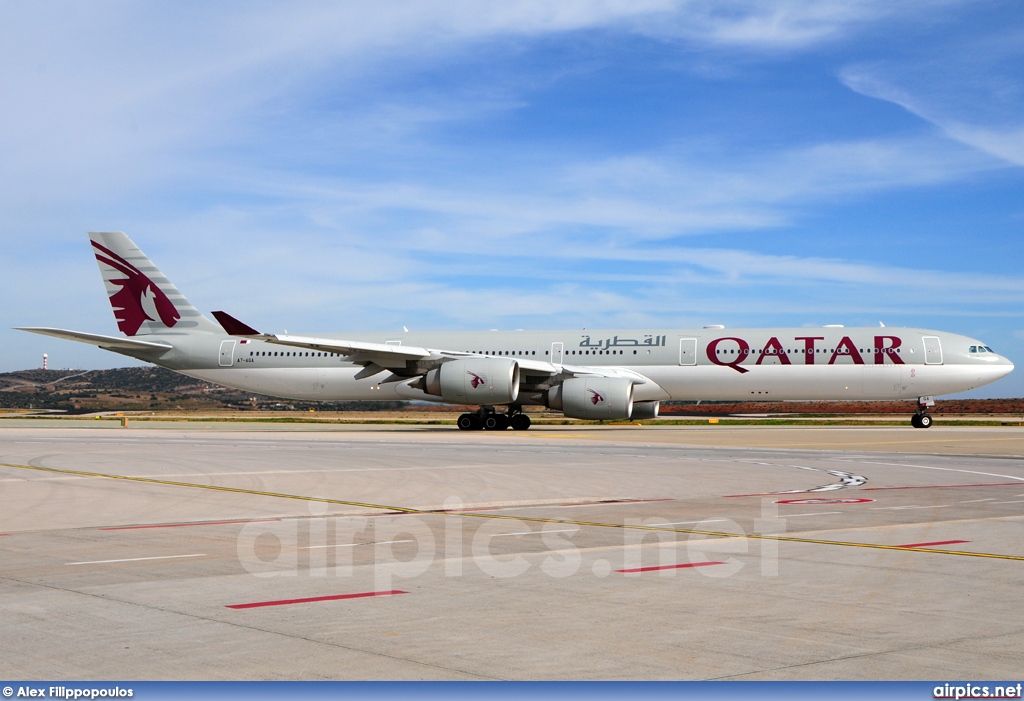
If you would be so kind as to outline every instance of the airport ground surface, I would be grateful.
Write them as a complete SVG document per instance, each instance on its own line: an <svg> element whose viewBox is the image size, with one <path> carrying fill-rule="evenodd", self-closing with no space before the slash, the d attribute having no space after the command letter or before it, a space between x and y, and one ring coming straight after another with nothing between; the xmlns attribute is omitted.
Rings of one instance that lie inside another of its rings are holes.
<svg viewBox="0 0 1024 701"><path fill-rule="evenodd" d="M461 432L451 427L174 424L132 425L18 421L0 425L0 677L21 679L1020 679L1024 654L1024 429L1013 427L868 428L742 427L538 427L522 433Z"/></svg>

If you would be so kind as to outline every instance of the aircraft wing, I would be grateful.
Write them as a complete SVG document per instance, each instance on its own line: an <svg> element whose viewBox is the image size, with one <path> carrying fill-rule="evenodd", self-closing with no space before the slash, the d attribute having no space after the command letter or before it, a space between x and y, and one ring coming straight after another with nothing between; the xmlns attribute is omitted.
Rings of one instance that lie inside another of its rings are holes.
<svg viewBox="0 0 1024 701"><path fill-rule="evenodd" d="M333 353L346 356L353 362L368 366L359 376L366 377L386 369L406 369L400 376L393 376L393 380L406 379L411 376L405 373L416 367L419 375L431 367L450 359L470 357L484 357L477 354L439 349L432 349L410 346L280 334L264 334L222 311L214 311L213 315L228 334L254 338L275 344ZM525 374L553 379L557 382L575 376L610 377L630 379L634 384L645 384L652 382L642 374L626 368L619 368L561 365L533 359L513 357Z"/></svg>
<svg viewBox="0 0 1024 701"><path fill-rule="evenodd" d="M576 377L588 376L595 377L604 377L623 378L631 380L635 384L645 384L652 381L640 373L627 368L617 367L601 367L561 365L562 373Z"/></svg>
<svg viewBox="0 0 1024 701"><path fill-rule="evenodd" d="M424 348L385 344L282 334L268 334L262 333L222 311L213 311L213 315L229 335L244 336L275 344L296 347L348 356L355 362L365 364L372 364L382 368L405 367L407 361L418 361L432 357L439 358L438 354Z"/></svg>
<svg viewBox="0 0 1024 701"><path fill-rule="evenodd" d="M173 349L172 345L164 342L146 341L135 339L44 327L17 327L15 329L63 339L76 341L107 348L116 348L132 350L166 350Z"/></svg>
<svg viewBox="0 0 1024 701"><path fill-rule="evenodd" d="M556 365L549 362L510 356L526 374L553 377L560 376L564 379L577 376L612 377L619 377L629 379L635 384L644 384L651 381L643 375L627 368L598 367L567 365ZM440 350L434 352L434 357L450 358L467 357L485 357L478 354Z"/></svg>
<svg viewBox="0 0 1024 701"><path fill-rule="evenodd" d="M360 355L371 356L385 360L418 360L431 357L436 354L427 349L423 348L366 342L361 342L290 335L268 334L263 334L258 337L270 343L330 352L348 356Z"/></svg>

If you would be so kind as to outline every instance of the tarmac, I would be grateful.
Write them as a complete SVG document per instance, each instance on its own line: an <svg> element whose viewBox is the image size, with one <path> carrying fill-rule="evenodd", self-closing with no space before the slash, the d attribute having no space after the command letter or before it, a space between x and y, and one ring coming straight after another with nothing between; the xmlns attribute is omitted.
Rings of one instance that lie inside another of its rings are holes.
<svg viewBox="0 0 1024 701"><path fill-rule="evenodd" d="M0 433L0 677L31 680L254 679L683 679L848 679L1021 680L1024 645L1024 427L971 427L539 427L523 432L462 432L450 427L210 424L4 420Z"/></svg>

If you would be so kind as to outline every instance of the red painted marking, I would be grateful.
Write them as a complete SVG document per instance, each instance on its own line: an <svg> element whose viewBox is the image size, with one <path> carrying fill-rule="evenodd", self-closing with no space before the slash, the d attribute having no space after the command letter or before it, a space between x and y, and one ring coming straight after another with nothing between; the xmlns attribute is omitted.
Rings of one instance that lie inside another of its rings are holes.
<svg viewBox="0 0 1024 701"><path fill-rule="evenodd" d="M942 541L919 543L904 544L896 547L915 548L922 548L935 546L968 543L972 541L966 540L949 540L947 541Z"/></svg>
<svg viewBox="0 0 1024 701"><path fill-rule="evenodd" d="M478 507L449 510L444 509L432 510L427 513L453 513L491 511L531 508L578 507L612 505L670 501L675 501L677 498L653 498L649 499L628 499L585 502L578 502L555 504L533 504L487 507ZM393 515L389 513L384 515Z"/></svg>
<svg viewBox="0 0 1024 701"><path fill-rule="evenodd" d="M989 483L967 484L941 485L911 486L876 487L862 488L863 491L874 490L893 490L916 489L938 489L955 488L978 487L1007 486L1024 486L1024 482L1011 482L1009 483Z"/></svg>
<svg viewBox="0 0 1024 701"><path fill-rule="evenodd" d="M783 493L777 492L773 493L755 493L747 494L727 495L723 495L723 498L757 497L764 496L778 496ZM795 492L785 492L785 494L796 494L811 493L809 492L805 492L797 491Z"/></svg>
<svg viewBox="0 0 1024 701"><path fill-rule="evenodd" d="M813 505L836 504L854 504L875 502L873 499L861 498L807 498L805 499L794 499L778 500L774 503L788 505Z"/></svg>
<svg viewBox="0 0 1024 701"><path fill-rule="evenodd" d="M561 507L594 506L607 505L645 503L654 502L674 501L676 498L651 498L649 499L619 499L605 500L594 502L567 503L555 505Z"/></svg>
<svg viewBox="0 0 1024 701"><path fill-rule="evenodd" d="M239 520L196 522L130 526L118 527L107 527L98 529L104 531L132 530L139 529L170 528L196 526L221 525L240 524L266 522L277 522L281 519L258 519L256 520Z"/></svg>
<svg viewBox="0 0 1024 701"><path fill-rule="evenodd" d="M457 514L461 512L477 512L486 511L501 510L510 507L473 507L475 508L459 509L441 509L432 511L429 513L448 513ZM378 514L381 515L394 515L389 513L387 514Z"/></svg>
<svg viewBox="0 0 1024 701"><path fill-rule="evenodd" d="M726 564L727 563L716 561L708 561L706 562L679 564L667 566L646 567L616 570L616 572L623 573L629 573L642 572L686 568L690 568L714 565Z"/></svg>
<svg viewBox="0 0 1024 701"><path fill-rule="evenodd" d="M237 609L244 609L261 607L286 605L315 602L384 596L409 593L401 590L390 590L388 591L367 592L295 599L269 601L232 605L227 605L226 608Z"/></svg>
<svg viewBox="0 0 1024 701"><path fill-rule="evenodd" d="M790 491L777 492L763 493L740 494L734 495L724 495L723 498L755 497L774 496L781 496L801 494L810 494L821 493L810 490L803 491L799 490L794 490Z"/></svg>

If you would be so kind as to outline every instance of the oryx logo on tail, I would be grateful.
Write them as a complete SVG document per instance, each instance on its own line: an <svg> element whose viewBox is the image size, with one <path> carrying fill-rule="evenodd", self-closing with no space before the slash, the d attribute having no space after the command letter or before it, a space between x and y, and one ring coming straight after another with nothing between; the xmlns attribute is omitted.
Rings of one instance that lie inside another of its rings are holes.
<svg viewBox="0 0 1024 701"><path fill-rule="evenodd" d="M120 332L133 337L146 321L160 321L165 327L173 327L181 317L179 312L163 291L135 266L109 249L93 241L92 245L96 250L96 257L99 262L121 272L125 277L121 279L108 278L108 282L121 288L109 297Z"/></svg>

